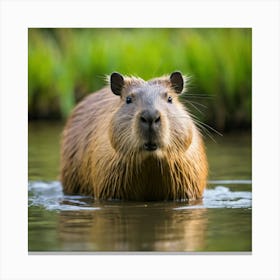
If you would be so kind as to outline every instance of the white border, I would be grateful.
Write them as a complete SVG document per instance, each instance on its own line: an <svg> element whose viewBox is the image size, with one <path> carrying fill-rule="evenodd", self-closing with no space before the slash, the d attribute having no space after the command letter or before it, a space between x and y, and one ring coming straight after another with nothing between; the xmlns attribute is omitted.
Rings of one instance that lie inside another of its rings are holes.
<svg viewBox="0 0 280 280"><path fill-rule="evenodd" d="M106 1L1 1L1 39L1 81L1 194L1 240L0 279L152 279L276 279L280 279L279 266L279 147L279 26L279 2L271 0L219 1ZM27 242L27 188L23 188L27 183L27 27L133 27L253 27L253 254L240 256L202 255L179 255L163 256L151 255L117 256L91 255L75 256L71 255L41 256L28 255Z"/></svg>

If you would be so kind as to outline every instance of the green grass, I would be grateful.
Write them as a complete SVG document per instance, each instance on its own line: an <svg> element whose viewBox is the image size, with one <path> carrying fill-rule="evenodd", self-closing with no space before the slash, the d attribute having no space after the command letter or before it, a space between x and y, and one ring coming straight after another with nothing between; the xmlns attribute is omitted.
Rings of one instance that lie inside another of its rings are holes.
<svg viewBox="0 0 280 280"><path fill-rule="evenodd" d="M251 120L251 92L252 52L251 48L252 36L251 29L36 29L29 29L28 66L29 118L66 118L76 103L87 94L101 88L104 84L104 76L116 71L126 74L139 76L146 79L170 73L175 70L179 70L185 74L192 77L188 90L183 99L197 102L207 106L207 109L198 105L204 112L195 111L200 120L209 124L221 131L228 129L243 128L250 128Z"/></svg>

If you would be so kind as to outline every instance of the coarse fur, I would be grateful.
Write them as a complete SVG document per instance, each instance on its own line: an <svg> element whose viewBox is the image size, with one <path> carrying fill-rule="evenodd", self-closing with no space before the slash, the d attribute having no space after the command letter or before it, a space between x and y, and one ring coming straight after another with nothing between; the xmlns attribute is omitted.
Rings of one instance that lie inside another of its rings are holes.
<svg viewBox="0 0 280 280"><path fill-rule="evenodd" d="M201 198L206 184L208 167L202 137L186 109L178 100L178 95L183 92L185 83L182 85L182 76L178 71L169 76L165 76L146 81L139 78L123 76L117 73L111 74L111 84L97 92L89 95L76 106L68 120L62 135L61 164L61 178L64 192L68 194L76 194L91 195L96 199L117 199L142 201L147 200L193 200Z"/></svg>

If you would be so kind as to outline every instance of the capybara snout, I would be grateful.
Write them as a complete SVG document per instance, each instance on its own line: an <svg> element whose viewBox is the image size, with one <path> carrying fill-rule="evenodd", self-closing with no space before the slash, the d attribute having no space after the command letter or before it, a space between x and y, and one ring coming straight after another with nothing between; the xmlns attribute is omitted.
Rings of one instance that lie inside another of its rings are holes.
<svg viewBox="0 0 280 280"><path fill-rule="evenodd" d="M147 109L145 110L144 110L140 113L139 124L140 129L142 133L140 134L143 138L143 142L144 142L143 148L148 151L153 151L160 147L160 143L161 135L160 137L161 123L161 115L159 111L155 109Z"/></svg>

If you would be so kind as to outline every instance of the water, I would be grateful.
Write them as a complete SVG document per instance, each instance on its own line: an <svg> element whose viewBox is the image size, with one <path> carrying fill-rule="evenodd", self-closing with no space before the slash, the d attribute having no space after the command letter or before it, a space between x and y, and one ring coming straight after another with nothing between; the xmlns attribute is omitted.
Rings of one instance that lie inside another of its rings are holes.
<svg viewBox="0 0 280 280"><path fill-rule="evenodd" d="M191 204L184 202L122 202L118 201L102 202L93 201L92 197L64 195L58 177L59 151L59 144L62 125L57 123L31 123L29 127L29 181L28 185L29 201L29 214L28 243L30 252L167 252L250 252L252 244L251 235L252 223L251 146L251 136L247 134L215 137L216 143L210 139L206 141L210 168L210 175L208 184L202 200Z"/></svg>

